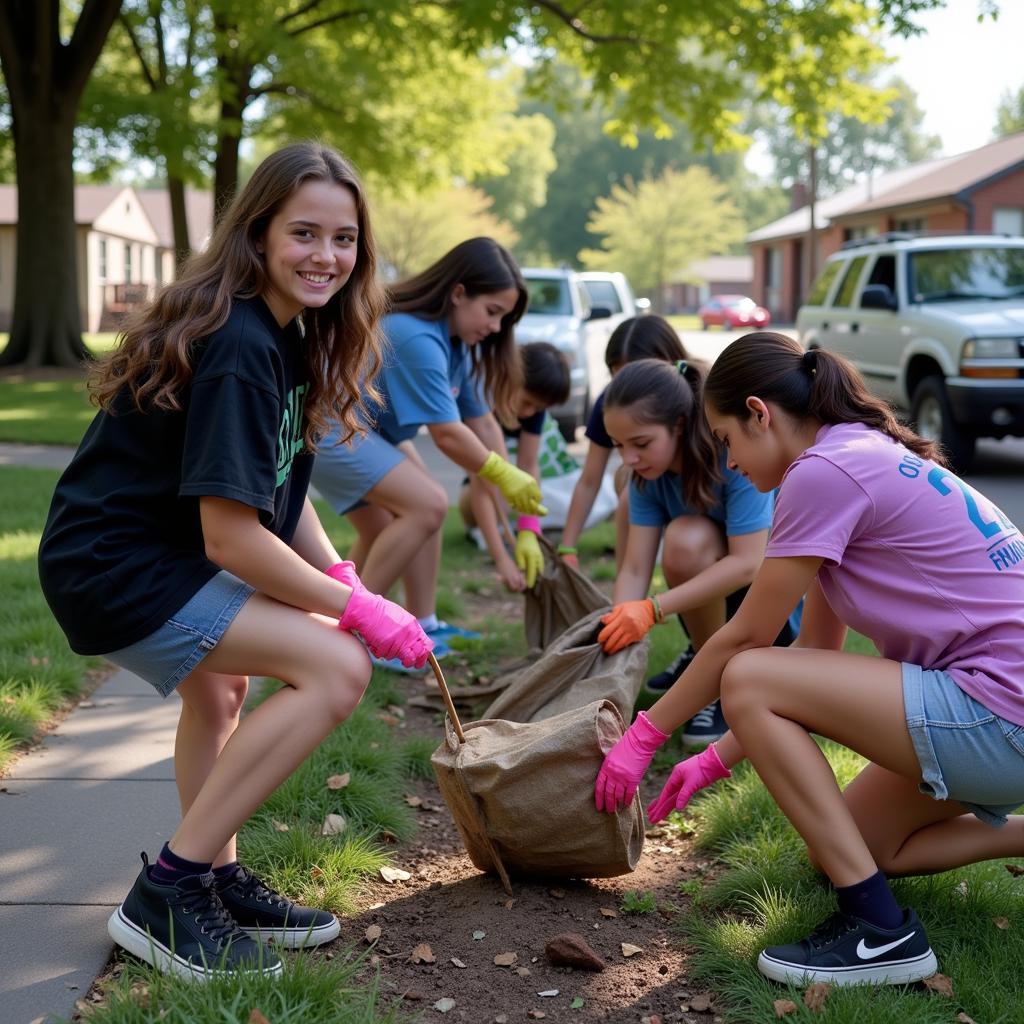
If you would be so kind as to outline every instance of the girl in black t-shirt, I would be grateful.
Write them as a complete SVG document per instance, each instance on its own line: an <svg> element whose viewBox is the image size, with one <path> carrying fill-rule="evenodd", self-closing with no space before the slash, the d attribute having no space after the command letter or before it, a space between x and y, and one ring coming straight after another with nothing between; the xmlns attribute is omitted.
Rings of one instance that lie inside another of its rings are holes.
<svg viewBox="0 0 1024 1024"><path fill-rule="evenodd" d="M375 281L375 249L362 187L346 160L316 144L297 144L266 158L231 205L205 251L189 260L180 277L128 323L120 346L95 367L90 386L100 410L57 487L40 548L40 576L46 598L76 652L101 654L147 679L164 696L177 689L183 703L175 747L175 772L184 817L154 865L148 863L107 927L117 943L163 970L199 978L215 971L255 970L278 976L282 962L262 942L270 936L288 947L322 943L340 933L333 914L295 905L269 889L236 860L235 833L258 806L357 705L371 676L364 644L375 654L422 666L432 646L413 616L362 586L350 563L341 562L306 495L315 443L332 420L354 433L380 363L378 324L384 302ZM250 674L280 678L287 684L239 722Z"/></svg>

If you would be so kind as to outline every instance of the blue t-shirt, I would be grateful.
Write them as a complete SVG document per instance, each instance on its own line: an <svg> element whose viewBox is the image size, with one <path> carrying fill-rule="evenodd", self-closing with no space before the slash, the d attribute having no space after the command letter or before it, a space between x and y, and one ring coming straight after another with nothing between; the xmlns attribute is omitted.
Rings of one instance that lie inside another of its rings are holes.
<svg viewBox="0 0 1024 1024"><path fill-rule="evenodd" d="M771 525L774 505L774 493L760 493L743 475L728 469L723 451L720 465L722 480L714 486L715 504L703 514L723 525L727 536L738 536L768 529ZM683 500L681 478L678 474L667 472L658 478L644 482L642 490L638 487L635 478L630 480L629 501L629 522L634 525L663 527L679 516L702 514L686 505Z"/></svg>
<svg viewBox="0 0 1024 1024"><path fill-rule="evenodd" d="M591 442L608 449L614 448L614 444L604 425L603 416L603 409L606 389L599 394L593 405L585 430L585 435Z"/></svg>
<svg viewBox="0 0 1024 1024"><path fill-rule="evenodd" d="M382 319L382 327L390 343L377 384L384 396L384 406L376 412L376 430L392 444L413 438L423 424L454 422L484 415L490 410L479 396L472 374L473 369L468 348L459 341L451 339L446 320L426 320L409 313L390 313Z"/></svg>

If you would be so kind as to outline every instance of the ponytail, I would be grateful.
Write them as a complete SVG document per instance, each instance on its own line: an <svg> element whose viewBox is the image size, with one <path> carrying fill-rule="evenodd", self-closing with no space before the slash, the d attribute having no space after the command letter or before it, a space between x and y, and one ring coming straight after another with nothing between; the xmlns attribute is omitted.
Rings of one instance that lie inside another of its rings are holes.
<svg viewBox="0 0 1024 1024"><path fill-rule="evenodd" d="M639 423L661 425L672 431L681 425L680 448L682 452L682 492L684 504L703 514L717 503L714 487L721 480L718 450L702 412L702 375L700 370L682 358L673 363L657 359L642 359L624 366L614 378L605 393L604 409L622 408Z"/></svg>
<svg viewBox="0 0 1024 1024"><path fill-rule="evenodd" d="M753 332L734 341L719 356L705 382L704 399L719 413L745 422L751 414L745 400L752 395L776 404L796 419L814 418L825 424L861 423L890 437L919 457L946 465L946 460L935 442L924 439L899 421L887 404L869 393L859 372L847 359L829 350L819 349L804 351L795 340L774 332Z"/></svg>

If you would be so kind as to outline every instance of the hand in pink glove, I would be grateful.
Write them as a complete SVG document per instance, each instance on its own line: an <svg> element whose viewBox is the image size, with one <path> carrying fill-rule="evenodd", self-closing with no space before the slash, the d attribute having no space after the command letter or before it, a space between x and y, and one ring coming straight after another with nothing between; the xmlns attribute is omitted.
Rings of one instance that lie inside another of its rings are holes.
<svg viewBox="0 0 1024 1024"><path fill-rule="evenodd" d="M383 659L397 658L407 667L422 667L433 648L433 641L428 638L416 618L397 604L367 590L356 573L353 563L346 561L334 565L326 570L327 574L352 589L352 594L339 620L339 629L358 632L373 655Z"/></svg>
<svg viewBox="0 0 1024 1024"><path fill-rule="evenodd" d="M597 810L613 813L619 804L629 805L650 762L658 748L668 739L668 735L656 727L648 718L646 712L641 711L634 722L605 758L595 784L595 802Z"/></svg>
<svg viewBox="0 0 1024 1024"><path fill-rule="evenodd" d="M677 764L660 794L647 808L648 820L653 824L660 822L673 810L683 810L695 793L721 779L730 777L732 773L722 762L715 747L712 743L704 751Z"/></svg>

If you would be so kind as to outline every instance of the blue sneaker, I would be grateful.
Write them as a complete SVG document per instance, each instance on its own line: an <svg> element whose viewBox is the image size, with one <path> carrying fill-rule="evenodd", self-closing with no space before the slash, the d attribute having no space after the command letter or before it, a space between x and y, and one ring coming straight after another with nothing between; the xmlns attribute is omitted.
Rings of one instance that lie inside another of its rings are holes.
<svg viewBox="0 0 1024 1024"><path fill-rule="evenodd" d="M443 645L448 640L455 637L471 640L481 639L482 633L458 627L439 619L436 629L425 631L426 635L432 639L436 644L440 641Z"/></svg>
<svg viewBox="0 0 1024 1024"><path fill-rule="evenodd" d="M428 663L421 668L405 666L398 658L385 659L377 657L370 653L371 661L375 668L381 668L391 672L418 676L423 675L431 671ZM434 641L433 653L436 659L441 660L450 654L450 649L444 642L437 639L430 632L428 634Z"/></svg>

